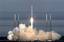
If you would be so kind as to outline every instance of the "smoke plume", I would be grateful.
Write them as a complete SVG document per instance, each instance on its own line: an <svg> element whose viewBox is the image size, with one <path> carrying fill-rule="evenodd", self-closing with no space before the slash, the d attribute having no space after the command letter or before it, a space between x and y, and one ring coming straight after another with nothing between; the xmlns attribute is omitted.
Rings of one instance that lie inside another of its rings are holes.
<svg viewBox="0 0 64 42"><path fill-rule="evenodd" d="M13 30L8 32L8 37L6 37L10 40L15 40L28 41L40 40L41 41L50 40L54 41L60 39L61 37L61 35L53 31L48 32L42 31L44 30L39 30L39 31L35 28L31 28L31 26L28 26L28 27L24 24L19 24L19 27L15 27Z"/></svg>

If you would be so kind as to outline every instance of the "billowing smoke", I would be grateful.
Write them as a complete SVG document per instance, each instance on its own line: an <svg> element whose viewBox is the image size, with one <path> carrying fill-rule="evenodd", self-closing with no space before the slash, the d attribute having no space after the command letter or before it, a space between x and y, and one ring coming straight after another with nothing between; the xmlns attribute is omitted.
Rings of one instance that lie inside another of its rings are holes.
<svg viewBox="0 0 64 42"><path fill-rule="evenodd" d="M24 24L19 24L19 27L15 27L13 30L8 32L8 37L6 37L10 40L16 40L29 41L40 40L41 41L50 40L54 41L60 39L61 37L61 35L53 31L47 32L46 32L42 30L38 30L35 28L31 28L31 26L28 26L28 27Z"/></svg>

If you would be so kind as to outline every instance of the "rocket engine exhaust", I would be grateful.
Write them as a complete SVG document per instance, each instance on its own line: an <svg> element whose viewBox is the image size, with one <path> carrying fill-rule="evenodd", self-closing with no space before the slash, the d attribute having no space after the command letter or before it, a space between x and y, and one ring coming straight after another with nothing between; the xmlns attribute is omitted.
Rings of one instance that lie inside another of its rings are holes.
<svg viewBox="0 0 64 42"><path fill-rule="evenodd" d="M19 24L19 26L14 28L13 30L8 32L8 37L6 37L10 40L14 40L27 41L31 41L38 40L43 41L50 40L51 38L52 41L59 40L61 37L61 35L53 31L47 32L46 32L43 30L37 30L37 29L33 27L33 21L34 23L33 16L33 7L31 7L31 16L30 21L31 25L27 26L24 24ZM47 20L47 13L46 15L46 22ZM16 15L15 14L15 16L16 16ZM16 17L15 18L16 20ZM50 35L51 34L53 35Z"/></svg>
<svg viewBox="0 0 64 42"><path fill-rule="evenodd" d="M36 40L45 41L51 39L53 41L57 40L61 38L61 35L53 31L48 32L42 31L44 30L39 30L39 31L34 28L31 28L31 26L28 26L28 27L24 24L19 24L19 27L14 28L13 30L8 32L8 37L6 37L10 40L19 40L17 39L24 41L32 41ZM52 39L51 37L50 33L51 35L52 33Z"/></svg>

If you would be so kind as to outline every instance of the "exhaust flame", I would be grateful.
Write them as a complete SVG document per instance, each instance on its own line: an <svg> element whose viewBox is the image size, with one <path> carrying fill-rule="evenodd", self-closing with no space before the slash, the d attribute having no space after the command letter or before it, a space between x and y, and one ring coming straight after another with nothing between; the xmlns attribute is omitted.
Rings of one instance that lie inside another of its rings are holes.
<svg viewBox="0 0 64 42"><path fill-rule="evenodd" d="M33 17L30 18L31 28L33 28L33 20L34 22Z"/></svg>
<svg viewBox="0 0 64 42"><path fill-rule="evenodd" d="M8 37L6 37L10 40L19 40L17 39L24 41L31 41L38 40L43 41L51 39L53 41L56 40L60 39L61 37L61 35L53 31L49 32L46 32L42 30L39 30L39 31L34 28L31 28L31 26L28 26L28 27L24 24L19 24L19 27L14 28L13 30L8 32ZM51 38L51 34L52 34L52 38Z"/></svg>

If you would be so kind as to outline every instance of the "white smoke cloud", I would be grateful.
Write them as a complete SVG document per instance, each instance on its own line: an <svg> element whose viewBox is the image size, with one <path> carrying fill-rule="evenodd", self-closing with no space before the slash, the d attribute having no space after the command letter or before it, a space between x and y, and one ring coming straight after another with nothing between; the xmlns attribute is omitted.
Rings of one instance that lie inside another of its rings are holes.
<svg viewBox="0 0 64 42"><path fill-rule="evenodd" d="M53 31L49 32L46 32L42 30L39 30L39 31L34 28L31 28L31 26L28 26L28 27L24 24L19 24L19 27L14 28L13 30L8 32L8 37L6 37L10 40L17 40L18 39L24 41L31 41L38 40L43 41L51 39L52 41L57 40L61 38L61 35ZM52 35L52 36L51 37L51 35Z"/></svg>
<svg viewBox="0 0 64 42"><path fill-rule="evenodd" d="M8 37L6 37L10 40L13 40L13 37L14 35L12 31L9 31L8 33Z"/></svg>

